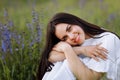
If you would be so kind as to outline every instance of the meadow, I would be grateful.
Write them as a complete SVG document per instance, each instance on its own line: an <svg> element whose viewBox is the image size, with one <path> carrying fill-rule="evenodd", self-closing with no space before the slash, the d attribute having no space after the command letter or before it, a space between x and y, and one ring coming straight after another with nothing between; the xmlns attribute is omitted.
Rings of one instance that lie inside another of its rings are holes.
<svg viewBox="0 0 120 80"><path fill-rule="evenodd" d="M56 13L61 12L66 12L71 13L85 20L100 26L103 28L107 29L114 32L120 36L120 22L119 24L120 18L120 13L119 0L10 0L0 0L0 80L35 80L36 74L37 69L38 67L40 56L44 46L46 31L46 27L47 23L52 16Z"/></svg>

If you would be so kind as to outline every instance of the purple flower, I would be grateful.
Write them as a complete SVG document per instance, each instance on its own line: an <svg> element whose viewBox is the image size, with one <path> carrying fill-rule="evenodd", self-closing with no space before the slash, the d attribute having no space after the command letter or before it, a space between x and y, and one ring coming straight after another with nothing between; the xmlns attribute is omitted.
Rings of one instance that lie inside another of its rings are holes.
<svg viewBox="0 0 120 80"><path fill-rule="evenodd" d="M1 44L2 42L2 51L5 52L7 51L7 47L5 41L2 40Z"/></svg>
<svg viewBox="0 0 120 80"><path fill-rule="evenodd" d="M41 37L42 33L40 27L41 26L37 26L36 30L37 32L37 34L36 41L39 42L41 41Z"/></svg>
<svg viewBox="0 0 120 80"><path fill-rule="evenodd" d="M39 17L37 13L33 7L32 14L32 23L40 22L39 21Z"/></svg>
<svg viewBox="0 0 120 80"><path fill-rule="evenodd" d="M2 48L3 52L7 52L8 51L12 52L11 43L11 34L9 30L8 30L6 25L5 24L4 29L2 33L2 39L1 44L2 42Z"/></svg>

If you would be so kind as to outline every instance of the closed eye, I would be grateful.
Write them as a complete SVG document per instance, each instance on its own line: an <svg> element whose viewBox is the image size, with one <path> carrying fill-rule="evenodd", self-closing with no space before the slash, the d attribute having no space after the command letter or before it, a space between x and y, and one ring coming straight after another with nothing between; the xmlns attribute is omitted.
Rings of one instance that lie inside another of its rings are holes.
<svg viewBox="0 0 120 80"><path fill-rule="evenodd" d="M72 29L72 25L70 25L68 24L66 28L66 32L70 32ZM60 40L65 41L66 41L68 37L66 34L65 37L64 35L62 39Z"/></svg>
<svg viewBox="0 0 120 80"><path fill-rule="evenodd" d="M68 25L66 31L69 32L72 30L72 25Z"/></svg>

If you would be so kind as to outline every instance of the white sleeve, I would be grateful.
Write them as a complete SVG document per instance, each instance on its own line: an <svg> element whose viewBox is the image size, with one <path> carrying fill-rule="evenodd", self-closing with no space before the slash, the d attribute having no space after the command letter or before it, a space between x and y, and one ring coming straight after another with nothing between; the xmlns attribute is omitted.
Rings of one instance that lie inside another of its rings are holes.
<svg viewBox="0 0 120 80"><path fill-rule="evenodd" d="M62 61L64 62L56 62L55 65L50 72L46 72L42 80L76 80L75 76L73 74L70 69L68 65L67 60Z"/></svg>
<svg viewBox="0 0 120 80"><path fill-rule="evenodd" d="M83 59L83 61L87 67L97 72L103 72L107 73L107 77L113 80L119 80L117 79L116 78L118 74L117 71L118 67L117 62L119 60L120 54L120 41L118 37L111 33L108 35L106 35L99 39L98 42L98 43L102 42L102 45L100 45L108 50L108 54L107 58L108 56L107 60L102 60L101 58L99 62L98 62L91 58L85 59ZM120 71L119 74L120 76Z"/></svg>

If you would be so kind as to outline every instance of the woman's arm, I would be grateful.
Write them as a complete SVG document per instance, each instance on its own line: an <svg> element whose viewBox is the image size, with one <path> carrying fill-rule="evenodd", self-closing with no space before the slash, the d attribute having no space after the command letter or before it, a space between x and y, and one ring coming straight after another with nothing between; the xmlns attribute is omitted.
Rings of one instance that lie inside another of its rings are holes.
<svg viewBox="0 0 120 80"><path fill-rule="evenodd" d="M69 48L67 47L64 51L64 53L68 62L70 68L73 73L76 77L77 78L79 79L77 80L97 80L101 74L102 73L98 73L94 71L87 68L81 61L74 52L70 46Z"/></svg>
<svg viewBox="0 0 120 80"><path fill-rule="evenodd" d="M86 56L93 58L98 61L98 58L97 57L100 57L101 59L106 59L106 53L107 53L107 50L105 48L99 46L100 44L97 45L91 45L91 46L76 46L76 47L72 47L75 52L78 55L82 54ZM57 61L63 61L65 59L65 55L63 54L64 53L59 51L59 50L57 50L56 48L53 48L53 50L50 52L49 59L50 62L54 63L54 62L57 62ZM96 57L97 56L97 57Z"/></svg>
<svg viewBox="0 0 120 80"><path fill-rule="evenodd" d="M94 71L87 68L77 56L70 45L64 42L61 42L59 43L57 48L59 48L59 50L63 51L68 62L68 64L70 68L73 73L78 79L79 80L98 80L98 79L102 74L103 73L98 73Z"/></svg>
<svg viewBox="0 0 120 80"><path fill-rule="evenodd" d="M65 58L65 56L63 52L60 52L53 50L50 52L49 59L48 60L53 63L58 62L56 61L60 62L58 61L63 61Z"/></svg>

